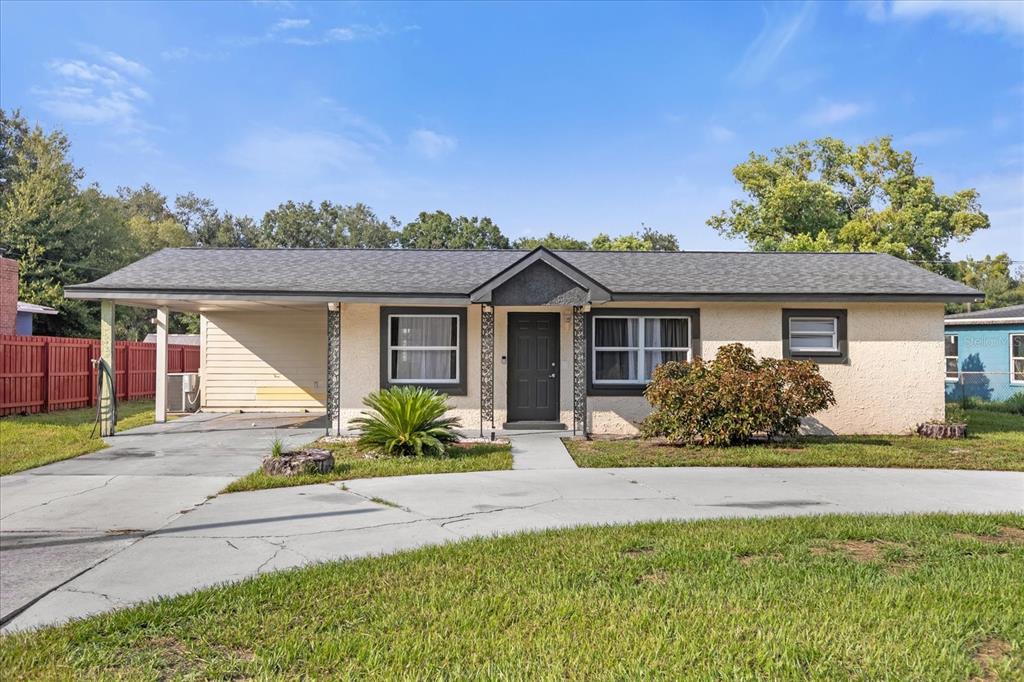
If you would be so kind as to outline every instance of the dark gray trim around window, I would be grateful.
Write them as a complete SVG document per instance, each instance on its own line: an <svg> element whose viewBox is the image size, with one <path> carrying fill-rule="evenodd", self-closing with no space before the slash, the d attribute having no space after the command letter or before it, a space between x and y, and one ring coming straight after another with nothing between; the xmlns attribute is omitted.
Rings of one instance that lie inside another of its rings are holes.
<svg viewBox="0 0 1024 682"><path fill-rule="evenodd" d="M782 329L783 357L788 359L803 360L811 360L820 364L846 364L848 360L847 315L846 309L784 309L782 311ZM828 317L837 319L837 341L838 351L828 352L790 352L790 320L795 317Z"/></svg>
<svg viewBox="0 0 1024 682"><path fill-rule="evenodd" d="M587 341L586 362L587 396L642 396L647 384L593 384L593 317L637 317L689 317L690 330L691 358L701 357L700 309L696 308L595 308L586 314L586 337Z"/></svg>
<svg viewBox="0 0 1024 682"><path fill-rule="evenodd" d="M467 309L463 307L437 307L418 306L414 307L381 307L379 340L380 352L380 388L415 385L433 389L445 394L456 396L467 396L467 357L468 353L467 332ZM433 383L411 384L406 383L392 384L389 377L388 348L389 329L388 320L390 315L454 315L458 317L459 331L458 335L459 353L459 382L454 384L445 383L441 384Z"/></svg>

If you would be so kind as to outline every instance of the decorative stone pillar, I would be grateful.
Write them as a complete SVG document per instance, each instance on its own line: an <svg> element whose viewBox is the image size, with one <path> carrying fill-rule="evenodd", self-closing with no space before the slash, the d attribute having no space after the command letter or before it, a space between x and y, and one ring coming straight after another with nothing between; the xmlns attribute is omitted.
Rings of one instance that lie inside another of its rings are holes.
<svg viewBox="0 0 1024 682"><path fill-rule="evenodd" d="M480 388L481 392L480 405L480 436L484 436L484 423L489 421L492 434L495 428L494 402L494 308L489 305L483 305L481 309L481 350L480 367L481 375Z"/></svg>
<svg viewBox="0 0 1024 682"><path fill-rule="evenodd" d="M586 387L587 357L586 330L585 326L586 320L583 306L573 306L572 318L573 336L573 429L575 434L587 435L587 402Z"/></svg>
<svg viewBox="0 0 1024 682"><path fill-rule="evenodd" d="M328 306L327 319L327 396L326 403L327 431L328 435L338 435L341 428L340 422L341 366L341 317L340 304L331 302Z"/></svg>

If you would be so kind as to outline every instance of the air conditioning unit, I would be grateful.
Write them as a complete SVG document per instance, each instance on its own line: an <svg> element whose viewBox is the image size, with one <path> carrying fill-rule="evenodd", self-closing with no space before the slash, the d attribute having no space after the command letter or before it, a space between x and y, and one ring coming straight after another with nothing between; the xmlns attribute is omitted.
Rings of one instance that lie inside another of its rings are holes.
<svg viewBox="0 0 1024 682"><path fill-rule="evenodd" d="M168 373L167 378L167 387L166 402L168 412L176 413L197 411L200 404L199 374L195 373Z"/></svg>

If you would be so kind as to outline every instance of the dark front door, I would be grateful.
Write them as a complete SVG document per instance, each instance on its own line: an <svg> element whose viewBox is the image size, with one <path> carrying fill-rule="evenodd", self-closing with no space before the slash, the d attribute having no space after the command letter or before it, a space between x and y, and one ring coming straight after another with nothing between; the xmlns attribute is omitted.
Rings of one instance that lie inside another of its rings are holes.
<svg viewBox="0 0 1024 682"><path fill-rule="evenodd" d="M559 313L508 313L508 421L557 421L559 412Z"/></svg>

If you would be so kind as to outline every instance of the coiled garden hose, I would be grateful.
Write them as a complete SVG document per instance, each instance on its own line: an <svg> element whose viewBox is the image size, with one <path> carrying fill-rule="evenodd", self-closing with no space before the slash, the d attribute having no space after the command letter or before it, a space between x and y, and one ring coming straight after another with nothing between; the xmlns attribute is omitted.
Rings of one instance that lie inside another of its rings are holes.
<svg viewBox="0 0 1024 682"><path fill-rule="evenodd" d="M101 358L93 361L97 369L96 406L96 414L90 437L91 438L95 436L96 428L100 421L101 417L102 393L104 377L106 377L110 387L112 404L112 423L116 428L117 418L117 408L116 385L113 376L107 363Z"/></svg>

